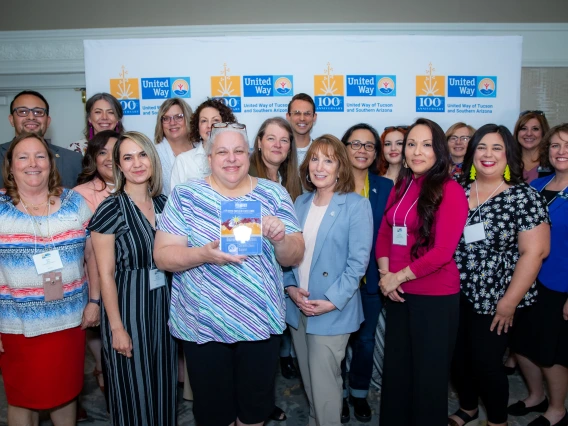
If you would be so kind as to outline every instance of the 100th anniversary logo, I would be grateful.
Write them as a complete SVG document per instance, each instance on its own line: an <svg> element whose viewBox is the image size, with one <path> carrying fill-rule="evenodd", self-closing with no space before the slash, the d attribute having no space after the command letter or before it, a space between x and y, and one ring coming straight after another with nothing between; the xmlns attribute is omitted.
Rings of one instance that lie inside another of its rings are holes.
<svg viewBox="0 0 568 426"><path fill-rule="evenodd" d="M213 98L221 100L236 113L240 113L242 108L241 99L241 82L239 76L230 76L230 69L225 62L219 76L211 76L211 94Z"/></svg>
<svg viewBox="0 0 568 426"><path fill-rule="evenodd" d="M314 75L314 91L316 107L316 111L321 112L344 112L344 95L345 91L344 86L344 75L333 75L333 69L329 61L323 75Z"/></svg>
<svg viewBox="0 0 568 426"><path fill-rule="evenodd" d="M128 78L128 72L123 65L119 74L120 78L116 79L110 79L110 92L120 103L122 107L124 115L140 115L140 95L138 78Z"/></svg>
<svg viewBox="0 0 568 426"><path fill-rule="evenodd" d="M416 75L416 112L445 112L445 80L444 76L439 76L435 75L435 68L430 63L425 75Z"/></svg>

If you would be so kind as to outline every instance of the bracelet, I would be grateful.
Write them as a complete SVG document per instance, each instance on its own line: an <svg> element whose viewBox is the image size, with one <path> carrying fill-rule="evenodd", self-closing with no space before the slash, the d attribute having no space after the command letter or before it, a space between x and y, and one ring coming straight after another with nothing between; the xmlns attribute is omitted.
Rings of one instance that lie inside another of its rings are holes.
<svg viewBox="0 0 568 426"><path fill-rule="evenodd" d="M100 306L100 301L101 303L100 299L89 299L89 303L93 303Z"/></svg>

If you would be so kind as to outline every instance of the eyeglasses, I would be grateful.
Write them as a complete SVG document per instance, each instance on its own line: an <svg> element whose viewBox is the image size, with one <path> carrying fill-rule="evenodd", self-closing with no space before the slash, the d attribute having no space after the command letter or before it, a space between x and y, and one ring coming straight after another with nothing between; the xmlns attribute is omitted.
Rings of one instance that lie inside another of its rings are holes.
<svg viewBox="0 0 568 426"><path fill-rule="evenodd" d="M448 138L448 140L449 142L456 143L458 140L464 143L468 143L471 138L470 136L461 136L459 137L455 135L453 135Z"/></svg>
<svg viewBox="0 0 568 426"><path fill-rule="evenodd" d="M307 118L310 118L315 114L311 111L304 111L304 112L297 110L293 111L289 114L296 118L300 118L303 116Z"/></svg>
<svg viewBox="0 0 568 426"><path fill-rule="evenodd" d="M528 114L533 114L538 115L545 116L545 114L543 111L539 110L525 110L519 114L519 117L521 117Z"/></svg>
<svg viewBox="0 0 568 426"><path fill-rule="evenodd" d="M170 123L172 120L177 123L182 122L184 118L184 114L182 113L171 116L163 115L161 118L162 123Z"/></svg>
<svg viewBox="0 0 568 426"><path fill-rule="evenodd" d="M34 108L30 109L26 107L17 107L12 110L12 114L15 113L20 117L28 117L31 111L33 115L35 117L42 117L46 116L47 112L48 111L44 108Z"/></svg>
<svg viewBox="0 0 568 426"><path fill-rule="evenodd" d="M219 122L217 123L213 123L211 127L212 127L212 131L214 129L229 128L227 127L238 129L246 129L246 125L244 124L233 122Z"/></svg>
<svg viewBox="0 0 568 426"><path fill-rule="evenodd" d="M376 145L372 143L363 143L359 141L351 141L353 142L348 142L345 144L350 146L352 150L359 151L363 146L366 151L370 152L374 152L376 149Z"/></svg>
<svg viewBox="0 0 568 426"><path fill-rule="evenodd" d="M403 125L399 126L389 126L384 128L384 131L399 130L408 130L409 126Z"/></svg>

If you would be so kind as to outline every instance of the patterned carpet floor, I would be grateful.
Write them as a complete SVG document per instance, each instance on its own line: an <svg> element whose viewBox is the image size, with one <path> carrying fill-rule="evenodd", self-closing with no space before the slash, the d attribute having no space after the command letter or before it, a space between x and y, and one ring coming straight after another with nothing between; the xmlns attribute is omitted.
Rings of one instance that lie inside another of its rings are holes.
<svg viewBox="0 0 568 426"><path fill-rule="evenodd" d="M271 426L279 425L286 426L306 426L308 422L308 407L305 395L299 379L288 380L278 375L276 392L278 405L286 412L288 419L279 423L272 421L267 424ZM80 425L91 426L101 426L110 424L106 411L104 399L92 374L94 363L90 355L85 362L85 383L81 399L83 405L87 411L89 417L87 421L80 423ZM178 426L194 426L195 422L192 413L192 402L182 400L180 391L178 409ZM510 384L510 401L513 402L527 395L521 376L517 373L509 378ZM374 413L372 421L368 423L360 423L355 420L353 414L351 415L352 421L346 425L371 425L375 426L379 424L378 416L380 393L376 391L370 391L369 401ZM4 390L3 381L0 385L0 426L7 425L7 405ZM509 426L524 426L537 417L535 413L522 418L509 418ZM457 407L456 393L450 392L449 411L453 412ZM478 426L486 425L485 415L482 409ZM41 421L41 426L48 426L52 424L47 418ZM474 422L467 426L476 426Z"/></svg>

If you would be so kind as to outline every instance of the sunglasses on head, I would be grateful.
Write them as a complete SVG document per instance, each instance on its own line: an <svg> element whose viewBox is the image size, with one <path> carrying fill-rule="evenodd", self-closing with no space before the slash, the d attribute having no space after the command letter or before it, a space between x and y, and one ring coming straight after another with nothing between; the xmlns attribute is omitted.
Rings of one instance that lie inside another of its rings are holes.
<svg viewBox="0 0 568 426"><path fill-rule="evenodd" d="M545 116L545 114L543 111L539 110L525 110L519 114L519 117L521 117L528 114L533 114L538 115Z"/></svg>
<svg viewBox="0 0 568 426"><path fill-rule="evenodd" d="M409 126L405 125L402 125L398 126L389 126L384 128L384 131L399 130L408 130Z"/></svg>

